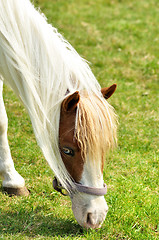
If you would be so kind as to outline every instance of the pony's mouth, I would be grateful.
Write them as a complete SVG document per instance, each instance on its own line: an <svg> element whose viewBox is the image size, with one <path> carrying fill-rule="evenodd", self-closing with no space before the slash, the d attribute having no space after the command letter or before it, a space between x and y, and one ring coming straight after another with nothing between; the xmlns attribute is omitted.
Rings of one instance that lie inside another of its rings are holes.
<svg viewBox="0 0 159 240"><path fill-rule="evenodd" d="M106 217L108 211L108 207L106 202L105 201L104 197L95 197L86 194L82 194L82 198L80 198L79 194L75 194L73 198L71 199L72 203L72 210L76 219L79 224L80 225L85 228L90 228L95 229L100 228Z"/></svg>

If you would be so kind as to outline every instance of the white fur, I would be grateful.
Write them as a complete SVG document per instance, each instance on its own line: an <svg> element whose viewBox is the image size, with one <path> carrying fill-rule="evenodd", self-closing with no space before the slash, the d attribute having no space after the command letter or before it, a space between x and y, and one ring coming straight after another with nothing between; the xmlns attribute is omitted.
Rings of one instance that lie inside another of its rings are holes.
<svg viewBox="0 0 159 240"><path fill-rule="evenodd" d="M86 194L82 194L78 193L71 198L72 202L72 208L74 215L81 226L88 228L99 228L102 224L105 219L106 215L108 211L108 207L106 202L104 198L104 196L94 196ZM103 187L103 176L101 172L101 165L94 162L87 159L86 164L85 162L84 168L80 182L84 185L91 187L96 187L98 188ZM88 213L89 215L89 222L88 219Z"/></svg>
<svg viewBox="0 0 159 240"><path fill-rule="evenodd" d="M9 147L7 137L7 132L8 122L7 115L5 109L2 95L3 83L0 79L0 176L2 177L3 181L2 183L3 187L10 187L19 188L24 186L25 185L25 181L24 180L15 169L14 166Z"/></svg>
<svg viewBox="0 0 159 240"><path fill-rule="evenodd" d="M103 175L101 171L101 162L99 161L95 161L88 159L87 159L84 165L84 167L81 180L80 179L81 184L91 187L102 188L103 186Z"/></svg>
<svg viewBox="0 0 159 240"><path fill-rule="evenodd" d="M90 196L86 194L82 194L78 193L74 195L73 196L71 200L72 202L72 209L75 217L78 222L82 227L89 228L100 228L103 222L104 221L108 211L108 207L104 197ZM90 218L88 222L88 215L89 213Z"/></svg>

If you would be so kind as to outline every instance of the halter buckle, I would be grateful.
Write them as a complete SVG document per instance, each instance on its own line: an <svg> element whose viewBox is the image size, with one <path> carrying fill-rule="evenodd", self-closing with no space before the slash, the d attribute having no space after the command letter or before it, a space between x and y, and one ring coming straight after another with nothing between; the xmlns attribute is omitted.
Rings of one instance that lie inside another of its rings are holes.
<svg viewBox="0 0 159 240"><path fill-rule="evenodd" d="M55 177L53 181L53 188L58 192L60 192L63 196L67 196L70 194L66 193L65 193L61 190L65 190L66 191L62 186L60 182L58 181L56 177Z"/></svg>

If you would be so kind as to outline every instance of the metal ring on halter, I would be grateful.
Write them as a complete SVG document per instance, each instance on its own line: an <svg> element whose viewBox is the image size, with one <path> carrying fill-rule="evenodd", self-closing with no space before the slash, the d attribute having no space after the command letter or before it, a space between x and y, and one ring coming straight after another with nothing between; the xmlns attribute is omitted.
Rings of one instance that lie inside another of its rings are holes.
<svg viewBox="0 0 159 240"><path fill-rule="evenodd" d="M56 191L61 193L62 195L66 196L69 194L67 193L63 193L62 189L63 191L64 189L61 184L57 179L56 176L53 181L53 187Z"/></svg>
<svg viewBox="0 0 159 240"><path fill-rule="evenodd" d="M102 188L98 188L85 186L81 184L74 182L75 187L76 185L76 190L82 193L91 194L89 195L104 196L107 192L107 186L104 182L104 184ZM65 196L70 194L66 193L68 194L66 194L61 191L64 189L61 184L57 179L56 176L53 181L53 186L55 190L59 192L63 195ZM70 190L72 190L71 187Z"/></svg>

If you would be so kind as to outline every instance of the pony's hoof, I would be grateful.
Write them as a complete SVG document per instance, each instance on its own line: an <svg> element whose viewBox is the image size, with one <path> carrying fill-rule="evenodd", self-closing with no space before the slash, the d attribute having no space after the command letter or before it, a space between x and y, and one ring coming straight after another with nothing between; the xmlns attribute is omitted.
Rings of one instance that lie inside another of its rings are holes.
<svg viewBox="0 0 159 240"><path fill-rule="evenodd" d="M29 194L29 193L28 189L24 186L25 187L18 188L4 187L3 186L3 191L7 193L9 196L28 196Z"/></svg>

